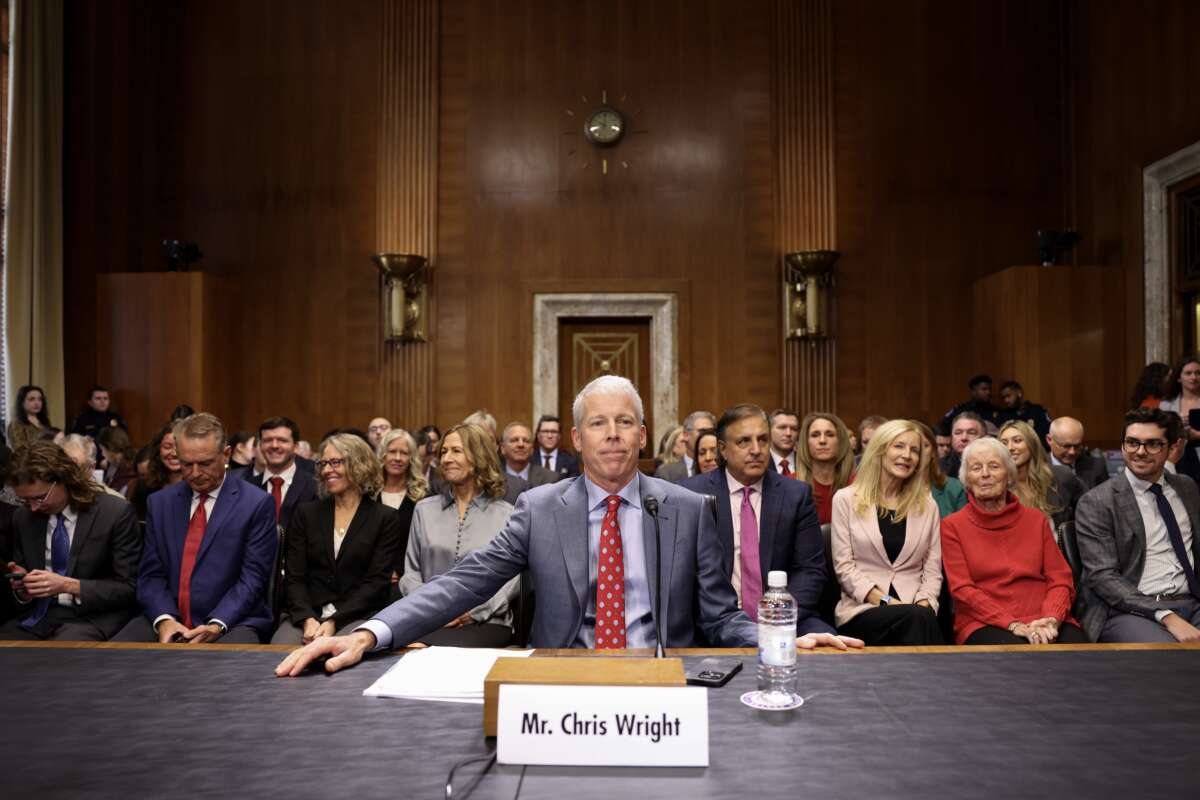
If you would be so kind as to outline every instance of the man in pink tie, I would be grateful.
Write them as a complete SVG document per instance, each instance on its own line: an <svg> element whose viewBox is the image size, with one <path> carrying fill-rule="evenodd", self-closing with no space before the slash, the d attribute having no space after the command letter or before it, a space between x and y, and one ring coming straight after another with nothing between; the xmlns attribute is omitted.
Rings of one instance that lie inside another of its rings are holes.
<svg viewBox="0 0 1200 800"><path fill-rule="evenodd" d="M754 619L768 571L780 570L788 572L788 586L798 605L798 633L834 633L834 629L817 615L818 604L827 580L824 547L809 485L769 470L771 433L766 413L757 405L741 404L726 410L716 426L722 468L681 482L683 487L717 498L718 535L723 551L724 568L733 585L743 610ZM854 645L858 641L846 639L846 643Z"/></svg>

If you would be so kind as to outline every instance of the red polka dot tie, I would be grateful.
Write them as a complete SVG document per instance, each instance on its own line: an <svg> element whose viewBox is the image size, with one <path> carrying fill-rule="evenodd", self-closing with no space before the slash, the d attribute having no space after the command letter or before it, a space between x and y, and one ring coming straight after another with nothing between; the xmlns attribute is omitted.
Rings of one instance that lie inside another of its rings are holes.
<svg viewBox="0 0 1200 800"><path fill-rule="evenodd" d="M607 508L602 524L600 535L597 580L595 639L595 649L622 649L626 647L626 628L625 619L623 549L618 517L621 498L611 494L607 499Z"/></svg>

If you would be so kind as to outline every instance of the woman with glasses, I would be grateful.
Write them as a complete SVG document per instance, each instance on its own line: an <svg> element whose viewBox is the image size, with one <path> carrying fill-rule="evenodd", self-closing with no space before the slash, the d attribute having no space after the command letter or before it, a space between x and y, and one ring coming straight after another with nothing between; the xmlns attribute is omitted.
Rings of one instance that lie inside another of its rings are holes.
<svg viewBox="0 0 1200 800"><path fill-rule="evenodd" d="M405 569L399 583L400 593L407 596L428 582L448 571L473 551L485 547L502 530L514 508L503 499L504 485L494 439L480 427L472 424L459 424L449 429L441 440L439 469L445 493L425 498L416 504L407 549ZM502 647L511 643L513 618L510 605L516 598L520 579L512 578L496 595L421 640L424 644L476 647Z"/></svg>
<svg viewBox="0 0 1200 800"><path fill-rule="evenodd" d="M843 421L834 414L818 412L808 414L801 423L799 438L796 450L796 478L807 482L811 485L819 523L828 525L832 520L832 502L835 493L853 482L855 461L850 434Z"/></svg>
<svg viewBox="0 0 1200 800"><path fill-rule="evenodd" d="M834 613L839 633L861 639L869 645L943 645L936 614L942 583L938 510L926 483L924 466L935 459L917 424L907 420L892 420L881 425L874 433L864 453L855 484L840 490L833 498L832 551L835 572L843 593Z"/></svg>
<svg viewBox="0 0 1200 800"><path fill-rule="evenodd" d="M1024 506L1039 510L1050 518L1055 527L1073 518L1075 506L1085 490L1083 485L1068 466L1051 465L1034 429L1027 422L1012 420L1001 426L998 439L1008 450L1017 469L1017 478L1012 491Z"/></svg>
<svg viewBox="0 0 1200 800"><path fill-rule="evenodd" d="M40 386L26 385L19 388L16 398L12 419L7 430L8 444L13 451L37 441L41 433L51 428L44 392Z"/></svg>
<svg viewBox="0 0 1200 800"><path fill-rule="evenodd" d="M969 505L942 521L942 560L955 606L954 631L958 645L1085 643L1089 640L1070 614L1075 592L1072 572L1055 541L1047 516L1042 511L1022 505L1013 492L1019 473L1007 447L996 439L982 438L971 442L963 452L959 476L967 491Z"/></svg>
<svg viewBox="0 0 1200 800"><path fill-rule="evenodd" d="M379 463L365 440L351 434L335 434L320 442L316 464L319 499L298 505L286 530L286 612L272 640L273 644L305 644L317 638L351 630L386 604L390 577L400 540L400 520L395 511L373 499L384 485Z"/></svg>

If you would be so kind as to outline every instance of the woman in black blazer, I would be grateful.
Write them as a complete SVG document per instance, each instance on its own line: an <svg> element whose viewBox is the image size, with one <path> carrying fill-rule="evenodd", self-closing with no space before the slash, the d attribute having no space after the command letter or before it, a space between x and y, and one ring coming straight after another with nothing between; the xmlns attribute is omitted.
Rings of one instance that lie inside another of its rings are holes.
<svg viewBox="0 0 1200 800"><path fill-rule="evenodd" d="M400 519L395 511L372 499L382 486L381 468L369 446L356 435L338 434L326 438L319 447L320 459L316 463L321 499L299 505L293 514L286 533L286 612L271 644L306 644L319 636L347 633L386 604L391 572L400 542Z"/></svg>

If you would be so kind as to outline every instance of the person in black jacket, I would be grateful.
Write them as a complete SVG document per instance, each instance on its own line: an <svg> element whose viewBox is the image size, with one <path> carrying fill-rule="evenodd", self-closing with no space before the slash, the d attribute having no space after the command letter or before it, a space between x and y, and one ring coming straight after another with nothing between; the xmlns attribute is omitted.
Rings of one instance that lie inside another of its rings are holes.
<svg viewBox="0 0 1200 800"><path fill-rule="evenodd" d="M127 425L120 415L111 410L111 396L109 391L105 386L95 385L89 391L87 403L83 410L72 422L68 432L85 435L95 439L101 430L110 427L117 427L127 430Z"/></svg>
<svg viewBox="0 0 1200 800"><path fill-rule="evenodd" d="M353 435L336 434L321 442L317 464L321 499L303 504L295 510L286 532L286 612L271 642L275 644L299 644L343 630L347 632L384 606L400 539L400 520L395 511L372 499L383 487L380 465L365 441Z"/></svg>

